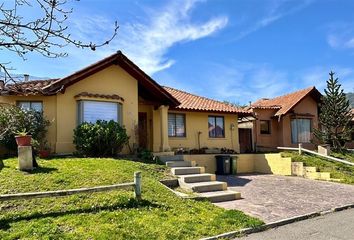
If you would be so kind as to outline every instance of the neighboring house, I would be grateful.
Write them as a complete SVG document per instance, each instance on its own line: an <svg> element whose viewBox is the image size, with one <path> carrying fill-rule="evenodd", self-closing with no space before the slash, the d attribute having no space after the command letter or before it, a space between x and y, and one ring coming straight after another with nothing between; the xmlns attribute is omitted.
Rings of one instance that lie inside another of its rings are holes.
<svg viewBox="0 0 354 240"><path fill-rule="evenodd" d="M313 129L318 127L318 104L321 98L321 93L314 87L304 89L285 95L270 99L260 99L250 105L247 109L252 111L256 117L252 121L247 119L242 123L240 123L240 130L243 129L252 128L252 141L254 144L253 149L259 151L266 151L275 150L279 146L297 147L299 143L302 143L304 147L310 148L314 148L313 139ZM244 136L240 133L240 139L244 139Z"/></svg>
<svg viewBox="0 0 354 240"><path fill-rule="evenodd" d="M351 110L351 111L353 118L351 122L351 125L353 129L351 136L351 142L347 143L346 146L347 148L354 149L354 108L352 109Z"/></svg>
<svg viewBox="0 0 354 240"><path fill-rule="evenodd" d="M27 81L12 85L0 86L0 102L15 104L24 108L31 108L43 112L46 117L53 122L49 129L47 139L51 146L52 151L58 153L70 153L74 151L73 138L73 131L80 122L94 122L99 119L106 120L114 120L124 125L130 138L129 143L131 148L139 146L156 152L161 151L168 151L175 148L183 148L196 149L204 147L213 148L228 148L239 152L238 123L238 117L252 114L242 109L221 102L198 96L175 89L161 86L139 68L123 54L119 50L117 53L106 58L63 78L38 81ZM123 151L128 152L128 147Z"/></svg>

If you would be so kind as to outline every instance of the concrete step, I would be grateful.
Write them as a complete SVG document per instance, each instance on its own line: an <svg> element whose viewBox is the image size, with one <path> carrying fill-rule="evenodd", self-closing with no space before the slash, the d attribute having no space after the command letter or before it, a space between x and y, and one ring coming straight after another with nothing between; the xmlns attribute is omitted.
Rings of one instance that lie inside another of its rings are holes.
<svg viewBox="0 0 354 240"><path fill-rule="evenodd" d="M171 169L171 173L174 175L181 175L196 174L205 173L205 168L203 167L174 167L172 168Z"/></svg>
<svg viewBox="0 0 354 240"><path fill-rule="evenodd" d="M216 175L214 174L204 173L202 174L195 174L183 175L179 176L179 182L189 183L202 182L215 181L216 179Z"/></svg>
<svg viewBox="0 0 354 240"><path fill-rule="evenodd" d="M196 165L195 161L168 161L167 163L166 161L166 166L169 167L194 167Z"/></svg>
<svg viewBox="0 0 354 240"><path fill-rule="evenodd" d="M207 192L197 194L199 195L199 196L207 198L209 201L214 202L219 202L230 201L234 200L241 199L241 193L230 190L223 190L225 191L221 191Z"/></svg>
<svg viewBox="0 0 354 240"><path fill-rule="evenodd" d="M316 180L320 179L320 173L318 172L305 172L304 175L304 177L309 179Z"/></svg>
<svg viewBox="0 0 354 240"><path fill-rule="evenodd" d="M163 156L158 156L160 161L162 161L164 163L172 161L184 161L183 155L167 155Z"/></svg>
<svg viewBox="0 0 354 240"><path fill-rule="evenodd" d="M307 172L313 172L313 173L317 171L316 168L317 167L303 167L304 171Z"/></svg>
<svg viewBox="0 0 354 240"><path fill-rule="evenodd" d="M180 187L186 189L191 190L194 192L200 192L198 193L205 192L220 191L227 190L227 183L225 182L215 181L211 181L209 182L204 182L188 183L184 183L180 184Z"/></svg>

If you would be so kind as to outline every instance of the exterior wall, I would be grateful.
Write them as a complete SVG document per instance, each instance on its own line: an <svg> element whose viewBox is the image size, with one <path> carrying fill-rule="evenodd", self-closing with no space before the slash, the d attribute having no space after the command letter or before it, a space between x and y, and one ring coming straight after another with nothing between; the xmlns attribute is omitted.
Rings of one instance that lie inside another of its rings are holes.
<svg viewBox="0 0 354 240"><path fill-rule="evenodd" d="M318 108L317 103L311 96L307 96L298 104L293 108L291 112L281 117L279 122L277 117L272 119L276 111L274 110L266 110L256 109L255 111L257 115L257 120L254 125L255 129L256 129L255 138L257 149L265 151L268 150L275 150L279 146L283 146L296 147L299 143L292 143L291 138L291 119L294 114L303 115L301 118L308 118L312 119L312 129L318 128ZM271 134L260 134L260 120L272 120L271 129ZM314 144L310 143L304 143L302 147L309 148L314 148ZM312 139L314 139L313 134L312 135Z"/></svg>
<svg viewBox="0 0 354 240"><path fill-rule="evenodd" d="M51 123L52 124L48 127L47 140L50 146L52 151L55 152L56 140L57 133L56 129L57 119L57 105L56 96L26 96L28 97L20 96L0 96L0 102L3 103L14 104L14 105L19 101L42 101L43 103L43 111L44 115Z"/></svg>
<svg viewBox="0 0 354 240"><path fill-rule="evenodd" d="M177 111L180 113L185 114L186 130L186 137L169 137L169 145L171 149L178 148L198 149L198 132L201 131L200 140L200 147L217 148L226 148L236 150L234 151L239 152L239 144L237 115L229 114L220 114L200 112L193 112ZM208 132L208 115L217 116L223 116L224 118L225 138L210 138ZM155 123L154 122L154 132L159 130L155 127ZM231 129L231 124L235 125L232 131ZM154 134L157 138L160 135L158 134ZM160 141L157 139L156 144ZM168 112L174 112L173 110ZM155 122L156 117L154 117Z"/></svg>
<svg viewBox="0 0 354 240"><path fill-rule="evenodd" d="M130 136L129 144L132 146L136 141L135 136L135 129L138 123L138 85L136 80L119 66L113 65L82 80L68 87L64 94L57 94L57 110L58 114L57 119L57 136L56 151L62 153L69 153L74 151L73 138L73 130L77 125L77 105L74 96L82 92L87 92L97 94L116 94L125 99L122 105L123 124L126 128L128 136ZM127 148L122 151L128 152Z"/></svg>
<svg viewBox="0 0 354 240"><path fill-rule="evenodd" d="M280 175L290 176L292 172L291 171L291 158L282 158L280 153L275 153L273 154L237 154L237 173L253 173L255 172L260 173ZM206 155L204 154L202 155L183 155L185 161L195 161L198 166L205 166L205 172L214 174L216 170L216 162L214 154L210 154Z"/></svg>

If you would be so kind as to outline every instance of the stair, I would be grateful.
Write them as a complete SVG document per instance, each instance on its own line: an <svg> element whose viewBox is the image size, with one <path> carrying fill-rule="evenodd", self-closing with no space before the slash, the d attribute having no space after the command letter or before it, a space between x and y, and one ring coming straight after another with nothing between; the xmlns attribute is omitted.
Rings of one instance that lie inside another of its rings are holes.
<svg viewBox="0 0 354 240"><path fill-rule="evenodd" d="M176 161L172 160L170 161L166 161L166 166L170 167L173 175L177 176L180 187L186 190L192 191L198 194L198 196L205 198L212 202L219 202L236 200L241 198L241 193L229 190L226 182L216 181L216 177L215 174L205 173L205 167L196 167L194 161L189 162L181 160Z"/></svg>
<svg viewBox="0 0 354 240"><path fill-rule="evenodd" d="M192 162L190 161L168 161L167 163L166 161L166 166L169 167L193 167L197 164L193 161Z"/></svg>
<svg viewBox="0 0 354 240"><path fill-rule="evenodd" d="M215 181L216 179L216 178L215 174L204 173L202 174L195 174L183 175L179 176L179 182L189 183L202 182Z"/></svg>
<svg viewBox="0 0 354 240"><path fill-rule="evenodd" d="M205 168L203 167L172 167L171 169L171 173L174 175L180 175L197 174L203 173L205 172Z"/></svg>
<svg viewBox="0 0 354 240"><path fill-rule="evenodd" d="M161 155L159 156L158 156L160 161L164 163L169 162L175 161L174 162L180 161L184 161L183 155Z"/></svg>
<svg viewBox="0 0 354 240"><path fill-rule="evenodd" d="M199 195L208 199L212 202L222 202L235 200L241 198L241 193L229 190L224 190L226 191L219 191L211 192L199 193Z"/></svg>
<svg viewBox="0 0 354 240"><path fill-rule="evenodd" d="M306 178L314 180L318 180L333 181L340 182L340 179L335 179L331 178L330 173L331 172L319 172L316 167L307 166L303 166L303 163L301 162L293 162L292 165L292 175L296 176L300 176Z"/></svg>
<svg viewBox="0 0 354 240"><path fill-rule="evenodd" d="M210 181L208 182L203 182L187 183L183 183L180 187L187 190L192 190L193 192L197 192L202 193L200 192L205 192L222 191L227 190L227 184L226 182L216 181Z"/></svg>

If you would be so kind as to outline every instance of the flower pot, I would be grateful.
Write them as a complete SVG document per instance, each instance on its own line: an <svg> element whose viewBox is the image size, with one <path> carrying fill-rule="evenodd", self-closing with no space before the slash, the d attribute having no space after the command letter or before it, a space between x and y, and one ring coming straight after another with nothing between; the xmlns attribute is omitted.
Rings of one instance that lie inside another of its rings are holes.
<svg viewBox="0 0 354 240"><path fill-rule="evenodd" d="M50 151L48 150L40 150L39 153L39 157L42 158L48 158L50 154Z"/></svg>
<svg viewBox="0 0 354 240"><path fill-rule="evenodd" d="M31 135L28 135L24 136L15 136L16 142L18 146L31 146L31 141L32 137Z"/></svg>

